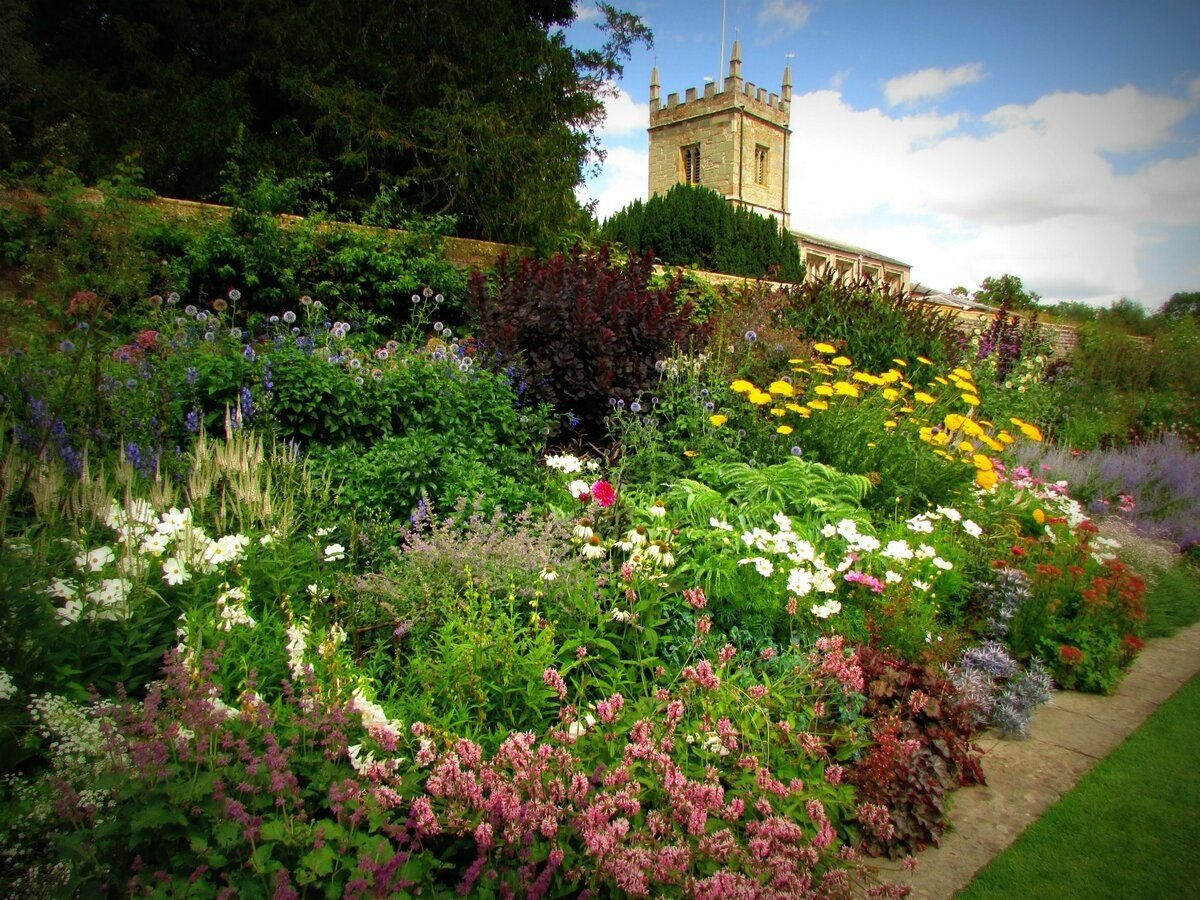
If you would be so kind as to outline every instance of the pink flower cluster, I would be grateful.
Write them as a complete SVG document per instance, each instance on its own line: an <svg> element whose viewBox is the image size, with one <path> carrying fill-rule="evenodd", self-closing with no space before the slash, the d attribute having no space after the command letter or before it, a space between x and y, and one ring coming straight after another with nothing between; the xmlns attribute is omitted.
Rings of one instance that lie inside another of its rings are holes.
<svg viewBox="0 0 1200 900"><path fill-rule="evenodd" d="M885 590L885 585L883 581L867 573L860 572L856 570L848 571L844 576L844 580L849 583L859 583L868 588L875 593L882 594Z"/></svg>
<svg viewBox="0 0 1200 900"><path fill-rule="evenodd" d="M810 661L817 666L820 676L834 679L840 686L844 694L861 693L865 686L863 672L855 651L846 649L844 638L838 634L833 636L819 638L816 643L816 653L810 655Z"/></svg>

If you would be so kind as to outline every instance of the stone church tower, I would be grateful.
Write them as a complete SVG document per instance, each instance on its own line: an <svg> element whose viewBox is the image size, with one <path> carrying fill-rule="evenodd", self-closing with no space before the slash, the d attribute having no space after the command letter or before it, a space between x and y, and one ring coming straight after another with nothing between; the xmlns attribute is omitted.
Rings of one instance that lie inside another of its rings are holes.
<svg viewBox="0 0 1200 900"><path fill-rule="evenodd" d="M787 229L790 217L787 205L790 107L792 94L790 66L784 69L781 95L742 81L740 41L735 41L724 86L718 92L716 83L706 83L701 97L695 88L688 88L682 103L677 93L669 94L663 106L657 66L652 71L650 93L649 162L649 194L664 194L676 183L701 184L715 190L731 202L777 219Z"/></svg>

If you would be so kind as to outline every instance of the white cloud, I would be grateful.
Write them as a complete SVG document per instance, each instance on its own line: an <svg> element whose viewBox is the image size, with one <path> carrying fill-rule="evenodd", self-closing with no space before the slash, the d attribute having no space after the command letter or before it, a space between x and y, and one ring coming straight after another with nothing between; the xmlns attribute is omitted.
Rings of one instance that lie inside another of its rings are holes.
<svg viewBox="0 0 1200 900"><path fill-rule="evenodd" d="M648 186L649 157L647 149L621 146L609 147L601 175L592 183L577 190L577 195L584 204L593 198L596 202L595 216L601 222L636 199L646 199Z"/></svg>
<svg viewBox="0 0 1200 900"><path fill-rule="evenodd" d="M577 2L574 7L577 24L599 19L600 14L598 9L593 2Z"/></svg>
<svg viewBox="0 0 1200 900"><path fill-rule="evenodd" d="M976 83L982 80L985 76L982 64L977 62L967 64L951 69L929 68L890 79L884 85L884 94L890 108L902 104L911 104L920 100L935 98L945 94L956 87Z"/></svg>
<svg viewBox="0 0 1200 900"><path fill-rule="evenodd" d="M846 78L850 75L853 70L849 68L834 73L829 79L828 88L833 91L840 92L844 85Z"/></svg>
<svg viewBox="0 0 1200 900"><path fill-rule="evenodd" d="M780 34L790 34L802 28L806 23L813 10L811 3L801 0L764 0L757 17L757 22L776 30Z"/></svg>
<svg viewBox="0 0 1200 900"><path fill-rule="evenodd" d="M605 120L599 131L602 138L610 138L645 131L649 122L649 104L636 101L629 93L611 84L607 86L610 90L604 100Z"/></svg>
<svg viewBox="0 0 1200 900"><path fill-rule="evenodd" d="M794 228L857 244L914 264L913 279L941 288L976 285L986 276L1011 272L1048 298L1104 301L1126 294L1153 306L1187 285L1166 283L1184 277L1138 267L1154 243L1179 237L1179 229L1200 227L1200 153L1148 163L1133 171L1119 173L1105 154L1153 151L1173 141L1173 128L1191 113L1189 103L1125 86L1098 95L1051 93L1026 106L1002 106L983 117L984 129L962 116L935 113L892 116L879 109L853 110L837 92L825 90L795 96L792 121L805 123L792 139L790 204Z"/></svg>

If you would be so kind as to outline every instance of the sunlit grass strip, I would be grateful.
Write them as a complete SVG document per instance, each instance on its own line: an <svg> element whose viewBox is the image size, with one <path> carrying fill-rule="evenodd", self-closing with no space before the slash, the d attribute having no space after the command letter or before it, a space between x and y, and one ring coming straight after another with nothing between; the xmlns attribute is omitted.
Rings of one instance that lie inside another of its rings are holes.
<svg viewBox="0 0 1200 900"><path fill-rule="evenodd" d="M1200 805L1200 765L1195 740L1195 723L1200 720L1200 679L1194 679L1158 710L1145 724L993 862L957 897L969 900L1017 897L1195 897L1197 869L1194 849L1200 837L1200 823L1195 814Z"/></svg>

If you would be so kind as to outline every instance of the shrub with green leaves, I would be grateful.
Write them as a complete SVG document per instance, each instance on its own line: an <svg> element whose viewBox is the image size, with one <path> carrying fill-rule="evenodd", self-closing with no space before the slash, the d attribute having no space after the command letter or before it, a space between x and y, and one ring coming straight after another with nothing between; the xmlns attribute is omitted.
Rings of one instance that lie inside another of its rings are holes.
<svg viewBox="0 0 1200 900"><path fill-rule="evenodd" d="M775 326L795 331L814 340L828 341L846 350L862 368L880 372L890 367L894 358L910 360L923 356L939 363L953 363L961 356L961 339L953 313L915 299L911 294L882 288L871 278L849 280L827 271L815 278L789 288L775 315Z"/></svg>
<svg viewBox="0 0 1200 900"><path fill-rule="evenodd" d="M805 274L797 240L775 219L727 202L719 193L707 187L677 184L665 194L656 194L646 201L636 200L604 222L599 233L603 239L620 243L639 253L651 253L664 264L690 266L708 271L785 281L800 281Z"/></svg>
<svg viewBox="0 0 1200 900"><path fill-rule="evenodd" d="M470 294L481 346L519 369L528 396L551 403L559 414L574 418L585 435L595 438L604 434L604 418L618 399L629 403L657 382L659 371L677 350L701 342L703 329L690 321L690 306L676 307L675 283L659 289L649 287L652 265L649 256L626 256L606 246L596 253L577 249L542 262L526 259L516 262L502 261L492 283L478 272L471 280Z"/></svg>

